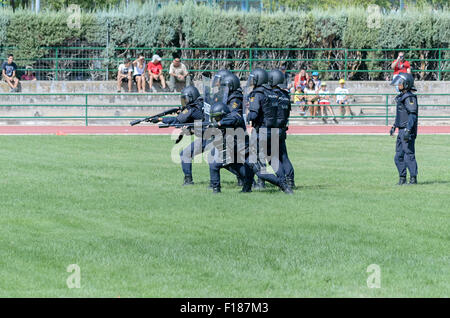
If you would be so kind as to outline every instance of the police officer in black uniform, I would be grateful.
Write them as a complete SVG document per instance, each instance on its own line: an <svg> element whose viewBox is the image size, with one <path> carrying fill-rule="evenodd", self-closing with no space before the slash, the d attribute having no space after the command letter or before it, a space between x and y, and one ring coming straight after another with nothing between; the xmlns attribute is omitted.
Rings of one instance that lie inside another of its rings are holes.
<svg viewBox="0 0 450 318"><path fill-rule="evenodd" d="M240 85L240 81L238 77L227 70L228 73L223 72L224 75L221 75L219 82L219 91L217 95L217 101L221 102L227 105L231 113L237 112L243 119L243 93ZM237 179L238 186L244 186L244 181L239 176L239 171L234 171L233 166L230 166L230 171L236 175Z"/></svg>
<svg viewBox="0 0 450 318"><path fill-rule="evenodd" d="M232 74L226 74L220 81L220 85L219 94L222 98L221 102L225 104L229 107L230 112L236 112L243 116L243 94L242 90L240 86L240 80L236 75Z"/></svg>
<svg viewBox="0 0 450 318"><path fill-rule="evenodd" d="M153 121L154 123L161 122L168 124L177 124L192 123L195 121L201 121L204 119L203 110L203 99L195 86L190 85L184 88L181 92L181 103L183 107L181 112L175 117L158 118ZM184 149L180 152L182 170L184 174L184 185L190 185L194 184L192 176L192 159L194 156L202 153L210 140L205 140L202 138L198 138Z"/></svg>
<svg viewBox="0 0 450 318"><path fill-rule="evenodd" d="M257 163L250 163L254 173L260 178L278 186L286 193L290 194L294 193L287 183L284 168L281 160L283 156L282 145L285 139L283 137L289 116L290 110L290 105L286 99L272 90L272 86L274 87L283 82L284 77L281 71L272 74L269 83L269 76L265 70L258 68L250 72L248 86L252 85L254 88L249 95L249 107L248 120L255 129L257 136L258 150ZM272 156L270 163L276 172L276 176L263 172L266 159L272 154L271 136L272 128L276 129L278 137L277 141L279 146L278 156Z"/></svg>
<svg viewBox="0 0 450 318"><path fill-rule="evenodd" d="M212 105L210 115L213 122L212 127L220 129L222 138L213 140L213 145L216 147L214 153L214 159L210 164L210 182L214 193L221 193L220 174L220 169L225 168L233 173L237 172L239 177L243 180L243 187L241 192L251 192L251 188L253 175L250 169L245 163L245 153L247 144L245 137L245 123L242 116L237 111L231 112L228 106L221 102L217 102ZM243 138L239 138L235 135L226 136L230 132L227 128L239 129ZM228 147L234 147L232 151L228 151Z"/></svg>
<svg viewBox="0 0 450 318"><path fill-rule="evenodd" d="M283 107L279 108L279 112L285 112L287 108L289 110L288 117L291 110L291 102L289 93L286 89L285 82L286 74L277 70L273 70L268 73L268 81L273 90L279 97L279 101L283 103ZM283 129L281 133L280 144L280 151L281 163L283 166L286 178L286 182L291 189L295 189L294 173L294 169L292 164L288 156L286 144L288 125L288 121L283 121L282 127ZM284 116L283 114L279 114L279 116Z"/></svg>
<svg viewBox="0 0 450 318"><path fill-rule="evenodd" d="M399 181L398 185L402 185L406 184L407 170L409 170L410 178L408 185L413 185L417 184L417 164L415 156L415 140L417 136L418 118L418 109L417 96L412 92L417 90L414 86L414 79L411 73L399 73L390 84L396 87L400 94L396 96L395 100L397 104L396 109L396 115L395 122L390 131L391 137L398 128L398 134L396 144L396 153L394 159L396 165L399 173Z"/></svg>

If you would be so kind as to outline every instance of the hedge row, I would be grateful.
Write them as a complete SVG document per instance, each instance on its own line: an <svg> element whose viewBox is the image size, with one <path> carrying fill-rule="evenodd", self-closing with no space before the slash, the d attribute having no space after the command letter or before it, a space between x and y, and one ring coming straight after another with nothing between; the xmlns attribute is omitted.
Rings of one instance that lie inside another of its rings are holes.
<svg viewBox="0 0 450 318"><path fill-rule="evenodd" d="M18 58L36 59L45 56L49 52L40 48L44 46L100 46L110 48L105 53L105 58L115 56L114 47L196 47L247 48L251 47L276 48L302 47L315 48L351 48L355 49L382 48L448 48L450 39L450 15L449 11L423 10L409 10L403 13L393 12L386 14L377 14L362 8L350 8L335 10L294 11L269 13L229 11L207 6L197 5L188 2L183 4L172 3L159 9L150 3L139 7L131 6L127 9L91 12L83 12L81 18L81 29L67 27L69 13L64 11L47 11L37 15L27 10L18 10L14 13L8 10L0 9L0 46L9 46L17 48L13 51ZM368 69L380 69L384 66L376 61L362 64ZM365 58L383 58L383 54L379 52L363 53ZM329 67L331 63L319 62L310 67ZM317 52L313 57L324 58L325 52ZM412 58L418 58L425 53L418 53Z"/></svg>

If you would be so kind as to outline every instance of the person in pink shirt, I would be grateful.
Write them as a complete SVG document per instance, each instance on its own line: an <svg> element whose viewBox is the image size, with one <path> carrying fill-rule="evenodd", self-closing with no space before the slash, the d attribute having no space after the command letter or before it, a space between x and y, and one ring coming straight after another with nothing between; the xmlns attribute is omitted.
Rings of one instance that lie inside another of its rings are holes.
<svg viewBox="0 0 450 318"><path fill-rule="evenodd" d="M22 81L32 81L36 80L36 76L33 74L31 70L33 68L30 66L26 66L26 70L25 74L22 75L21 78Z"/></svg>
<svg viewBox="0 0 450 318"><path fill-rule="evenodd" d="M160 81L163 89L164 90L166 89L166 85L165 80L163 74L163 70L161 62L161 58L159 55L155 54L152 58L151 62L148 63L147 68L148 73L149 77L149 85L150 89L152 89L153 81Z"/></svg>

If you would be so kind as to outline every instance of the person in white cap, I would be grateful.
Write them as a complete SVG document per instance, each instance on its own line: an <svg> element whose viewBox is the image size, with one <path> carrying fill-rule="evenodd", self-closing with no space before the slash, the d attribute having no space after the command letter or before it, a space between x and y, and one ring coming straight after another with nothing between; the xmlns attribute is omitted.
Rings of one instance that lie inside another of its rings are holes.
<svg viewBox="0 0 450 318"><path fill-rule="evenodd" d="M153 83L153 81L160 81L163 90L166 90L166 83L163 74L163 70L161 62L161 57L156 54L152 56L152 60L148 63L147 68L148 73L149 77L149 85L150 89L152 89Z"/></svg>
<svg viewBox="0 0 450 318"><path fill-rule="evenodd" d="M349 91L345 86L345 80L340 78L339 83L340 86L335 89L335 94L336 103L344 106L340 106L340 108L341 116L345 116L348 110L349 115L353 117L350 118L353 118L354 114L351 109L349 105Z"/></svg>
<svg viewBox="0 0 450 318"><path fill-rule="evenodd" d="M328 114L332 114L334 123L338 123L333 110L331 106L330 105L330 93L328 89L327 88L327 83L325 82L321 82L321 84L319 92L319 102L321 114L323 116L322 119L324 123L328 123L324 116L326 116L325 107Z"/></svg>

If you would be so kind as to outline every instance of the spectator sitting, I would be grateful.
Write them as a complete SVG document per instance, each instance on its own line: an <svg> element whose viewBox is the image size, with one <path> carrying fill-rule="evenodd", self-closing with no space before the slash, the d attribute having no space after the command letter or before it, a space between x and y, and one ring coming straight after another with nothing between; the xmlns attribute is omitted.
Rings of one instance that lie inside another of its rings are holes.
<svg viewBox="0 0 450 318"><path fill-rule="evenodd" d="M349 92L347 88L345 86L345 80L340 78L339 83L340 86L335 89L335 94L336 104L345 105L347 106L340 106L340 110L341 116L345 116L347 111L349 111L348 112L350 116L354 116L354 114L351 109L349 105L348 106L349 102L348 96Z"/></svg>
<svg viewBox="0 0 450 318"><path fill-rule="evenodd" d="M302 89L301 85L298 85L296 88L295 94L293 98L294 104L299 106L300 110L300 115L304 116L306 113L305 109L306 109L305 103L306 103L303 89Z"/></svg>
<svg viewBox="0 0 450 318"><path fill-rule="evenodd" d="M321 86L321 80L319 78L319 74L317 71L312 73L312 79L314 82L315 84L315 86L318 90Z"/></svg>
<svg viewBox="0 0 450 318"><path fill-rule="evenodd" d="M302 68L298 74L297 73L294 79L294 87L298 87L300 84L301 89L304 90L310 77L309 76L307 72L303 69Z"/></svg>
<svg viewBox="0 0 450 318"><path fill-rule="evenodd" d="M328 113L332 114L333 116L333 122L338 123L333 110L331 106L330 105L330 93L325 82L321 82L321 87L319 91L319 101L320 109L324 123L328 123L325 117L324 116ZM326 113L325 112L325 107L326 109Z"/></svg>
<svg viewBox="0 0 450 318"><path fill-rule="evenodd" d="M170 78L169 83L169 87L171 91L175 91L175 84L176 82L180 82L184 83L184 86L189 86L191 81L190 82L190 77L187 69L185 65L186 64L181 63L180 58L176 57L173 61L170 66L169 71Z"/></svg>
<svg viewBox="0 0 450 318"><path fill-rule="evenodd" d="M132 63L134 70L133 75L133 79L136 83L137 85L138 93L145 93L146 80L145 79L145 58L142 54Z"/></svg>
<svg viewBox="0 0 450 318"><path fill-rule="evenodd" d="M399 52L397 59L392 62L391 67L394 71L393 79L400 73L411 73L411 70L410 63L404 59L404 52Z"/></svg>
<svg viewBox="0 0 450 318"><path fill-rule="evenodd" d="M317 105L318 103L318 93L316 89L314 81L311 79L309 79L307 86L304 90L304 92L306 95L306 103L309 105ZM309 106L310 114L311 114L311 118L313 118L318 115L317 114L318 106Z"/></svg>
<svg viewBox="0 0 450 318"><path fill-rule="evenodd" d="M152 61L148 63L147 67L149 78L149 86L151 90L153 87L153 80L157 81L159 80L164 91L166 89L166 85L165 80L163 74L163 70L161 62L161 57L156 54L152 56Z"/></svg>
<svg viewBox="0 0 450 318"><path fill-rule="evenodd" d="M133 68L129 59L125 59L124 63L119 65L118 69L117 78L117 92L120 93L121 91L122 82L127 82L128 84L128 92L131 92L132 86L132 78Z"/></svg>
<svg viewBox="0 0 450 318"><path fill-rule="evenodd" d="M12 54L8 55L8 60L2 64L2 77L5 82L11 87L10 92L17 92L18 90L19 80L16 76L17 65L13 62L14 58Z"/></svg>
<svg viewBox="0 0 450 318"><path fill-rule="evenodd" d="M22 75L21 78L22 81L34 81L36 80L36 76L32 73L32 67L30 66L26 66L26 70L25 74Z"/></svg>

